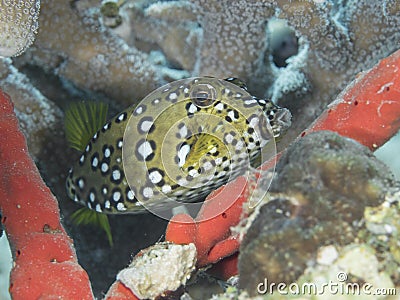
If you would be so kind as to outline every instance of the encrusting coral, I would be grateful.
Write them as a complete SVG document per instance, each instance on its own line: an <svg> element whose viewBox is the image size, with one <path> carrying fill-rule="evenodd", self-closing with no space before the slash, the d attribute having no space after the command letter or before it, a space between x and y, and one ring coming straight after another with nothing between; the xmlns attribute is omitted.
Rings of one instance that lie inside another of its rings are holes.
<svg viewBox="0 0 400 300"><path fill-rule="evenodd" d="M154 298L165 293L168 290L173 291L177 290L181 285L185 285L195 268L196 258L196 249L193 244L185 245L181 245L166 243L159 243L142 251L133 260L129 267L119 272L117 279L121 282L137 296L142 299ZM154 269L158 270L155 275ZM153 278L150 280L147 278Z"/></svg>
<svg viewBox="0 0 400 300"><path fill-rule="evenodd" d="M27 138L27 142L29 146L29 150L35 162L40 164L40 169L47 173L53 175L46 177L49 179L48 184L52 186L57 185L63 175L60 171L59 158L65 155L66 143L63 128L63 114L60 108L46 97L37 89L33 85L29 78L15 68L12 64L10 59L0 60L0 78L2 90L12 97L15 111L19 120L21 129L24 134Z"/></svg>
<svg viewBox="0 0 400 300"><path fill-rule="evenodd" d="M122 7L132 19L130 39L141 39L162 49L168 59L173 60L191 75L234 76L244 79L253 93L260 96L271 96L273 100L290 109L294 114L292 130L281 143L283 148L297 135L303 130L346 85L357 73L373 66L378 59L386 56L398 48L399 33L396 29L400 23L400 13L397 1L384 1L384 4L368 1L273 1L263 0L241 1L203 1L199 0L187 1L182 0L163 3L155 3L147 6L127 5ZM271 54L277 51L271 48L270 37L275 33L268 25L274 23L274 18L282 18L295 30L299 43L298 54L289 58L287 66L283 68L276 67ZM144 19L147 26L138 26L137 17ZM193 49L189 59L185 56L187 49ZM149 35L148 28L154 28Z"/></svg>
<svg viewBox="0 0 400 300"><path fill-rule="evenodd" d="M148 59L146 54L139 51L133 47L129 47L125 42L101 24L96 15L82 12L75 8L73 4L67 1L41 1L42 12L40 18L40 28L35 42L28 54L30 63L36 63L48 70L52 70L58 75L68 80L81 89L86 89L103 93L112 98L117 99L122 105L126 106L138 101L162 82L155 68Z"/></svg>
<svg viewBox="0 0 400 300"><path fill-rule="evenodd" d="M215 1L195 0L190 2L196 7L197 19L202 29L202 40L199 53L197 58L198 62L198 70L194 70L202 75L213 74L217 76L223 76L223 74L231 74L244 80L249 84L250 89L257 84L264 84L264 88L272 79L271 68L269 64L264 64L263 60L266 50L269 54L267 41L265 22L274 15L274 8L269 4L265 6L254 1L246 1L242 0L233 2L227 0L221 1Z"/></svg>
<svg viewBox="0 0 400 300"><path fill-rule="evenodd" d="M387 190L394 185L394 179L387 166L375 158L368 148L331 132L319 131L306 136L290 147L280 159L265 204L260 208L257 216L249 228L241 245L239 259L240 286L253 295L257 293L257 284L267 278L271 282L294 282L317 257L317 251L319 247L331 245L342 246L354 242L363 226L362 220L366 206L375 207L383 203Z"/></svg>
<svg viewBox="0 0 400 300"><path fill-rule="evenodd" d="M380 3L363 0L361 1L325 1L321 2L313 1L294 1L289 4L285 1L277 1L280 8L279 17L286 19L289 25L293 27L300 37L304 37L309 48L304 62L292 62L299 65L298 71L304 74L310 87L306 93L301 92L301 87L298 91L283 90L282 99L277 99L281 104L290 108L294 116L292 132L284 138L283 144L285 145L309 123L347 84L357 73L373 66L378 59L388 55L398 49L399 31L395 29L400 23L400 13L398 1L384 1ZM279 84L279 79L272 86ZM284 76L281 80L285 80Z"/></svg>
<svg viewBox="0 0 400 300"><path fill-rule="evenodd" d="M0 57L9 57L19 55L31 45L37 32L38 26L38 19L40 4L40 0L28 0L24 1L2 1L0 8Z"/></svg>

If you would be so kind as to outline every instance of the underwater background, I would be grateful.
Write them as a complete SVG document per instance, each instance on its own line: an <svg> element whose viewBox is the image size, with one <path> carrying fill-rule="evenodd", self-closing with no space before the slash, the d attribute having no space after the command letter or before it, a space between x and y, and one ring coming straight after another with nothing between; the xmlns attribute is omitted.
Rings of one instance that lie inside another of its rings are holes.
<svg viewBox="0 0 400 300"><path fill-rule="evenodd" d="M105 232L100 227L75 224L71 215L82 207L69 199L65 186L69 168L79 160L81 153L69 147L66 136L64 115L70 104L86 100L105 103L109 106L107 118L111 118L130 106L138 104L144 97L157 88L173 81L196 76L211 76L219 78L237 77L244 81L250 94L262 99L269 99L277 105L289 109L292 115L292 125L276 146L278 151L286 148L359 74L373 67L377 62L400 48L400 5L398 1L338 0L301 1L267 0L188 0L166 1L139 0L111 1L87 0L41 0L39 13L35 7L40 1L25 1L24 5L30 8L27 19L14 24L9 23L18 19L18 7L13 7L12 1L3 1L0 5L1 43L0 88L12 97L21 130L26 136L29 151L45 181L59 202L63 224L74 242L80 264L89 273L94 295L98 298L102 298L120 270L127 266L135 254L163 239L168 222L152 214L112 215L108 216L113 245ZM400 136L398 133L392 140L373 153L386 164L397 180L400 180ZM7 299L7 280L12 260L4 235L0 238L0 285L0 299ZM395 286L399 286L399 278L392 277ZM5 17L16 14L12 21ZM19 34L24 38L9 39ZM224 291L217 286L216 293ZM21 33L31 31L27 36ZM21 27L21 22L29 26Z"/></svg>

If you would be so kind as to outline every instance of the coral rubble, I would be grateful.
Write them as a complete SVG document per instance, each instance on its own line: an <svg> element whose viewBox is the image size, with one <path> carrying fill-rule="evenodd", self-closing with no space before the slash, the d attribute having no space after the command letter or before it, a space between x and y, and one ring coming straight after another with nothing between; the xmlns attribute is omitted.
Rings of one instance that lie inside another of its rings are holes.
<svg viewBox="0 0 400 300"><path fill-rule="evenodd" d="M179 245L167 243L161 244L157 244L145 250L142 250L138 256L134 258L130 266L122 271L117 275L117 279L127 287L137 296L142 299L152 298L153 299L160 295L162 295L167 291L176 291L181 285L185 285L195 267L196 259L196 249L193 244L185 245ZM155 269L159 271L154 272Z"/></svg>

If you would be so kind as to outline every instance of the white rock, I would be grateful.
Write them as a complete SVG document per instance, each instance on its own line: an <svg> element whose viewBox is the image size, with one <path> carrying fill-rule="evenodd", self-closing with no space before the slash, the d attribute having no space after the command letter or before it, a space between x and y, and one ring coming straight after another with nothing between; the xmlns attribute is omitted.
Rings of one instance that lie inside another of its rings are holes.
<svg viewBox="0 0 400 300"><path fill-rule="evenodd" d="M190 277L192 272L195 268L196 260L196 249L194 244L184 245L180 245L169 243L159 243L146 249L141 251L139 255L136 255L129 267L119 272L117 279L133 292L139 299L153 299L160 295L166 291L173 291L185 284Z"/></svg>

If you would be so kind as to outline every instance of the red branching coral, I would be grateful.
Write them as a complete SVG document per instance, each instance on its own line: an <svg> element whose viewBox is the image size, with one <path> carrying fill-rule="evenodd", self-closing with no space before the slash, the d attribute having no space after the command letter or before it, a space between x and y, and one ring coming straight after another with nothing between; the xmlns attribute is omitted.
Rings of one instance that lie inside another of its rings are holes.
<svg viewBox="0 0 400 300"><path fill-rule="evenodd" d="M86 272L79 266L72 242L61 225L57 201L41 178L35 165L28 153L25 139L18 127L18 122L14 113L12 104L8 96L0 91L0 197L0 208L2 212L2 223L5 228L14 252L15 266L12 271L10 290L13 299L63 298L68 299L92 299L93 296Z"/></svg>
<svg viewBox="0 0 400 300"><path fill-rule="evenodd" d="M116 281L110 288L105 297L105 299L110 300L115 300L130 299L134 300L138 299L131 291L130 289L126 288L123 284L118 281Z"/></svg>
<svg viewBox="0 0 400 300"><path fill-rule="evenodd" d="M29 157L25 141L19 130L11 102L5 94L0 93L0 129L2 133L0 137L0 206L3 216L2 220L14 250L15 266L12 273L10 290L14 299L49 298L55 296L70 299L89 299L93 298L88 278L77 262L73 246L60 223L57 202L43 182L33 162ZM360 74L356 79L299 138L311 132L319 130L330 130L354 139L372 149L376 149L387 141L400 128L400 51L397 51L367 72ZM189 215L178 215L171 220L166 233L166 240L183 244L194 242L198 253L198 267L219 262L225 264L222 272L215 267L215 271L226 277L236 272L236 256L232 256L240 245L231 233L230 228L239 222L242 212L242 204L247 199L245 179L241 177L211 194L198 215L194 220ZM136 298L118 282L112 286L107 297L111 299ZM225 211L210 219L210 215L227 202L231 203L232 195L237 199ZM268 168L270 161L263 166Z"/></svg>
<svg viewBox="0 0 400 300"><path fill-rule="evenodd" d="M355 81L346 88L338 97L307 130L302 133L301 136L314 131L323 130L329 130L334 131L343 136L351 138L368 147L372 150L375 150L386 142L399 130L400 124L400 50L390 56L382 60L373 68L367 72L359 74Z"/></svg>
<svg viewBox="0 0 400 300"><path fill-rule="evenodd" d="M219 260L236 252L239 246L238 242L230 233L230 227L238 223L242 212L242 205L247 198L246 189L246 181L244 177L239 178L214 192L207 199L204 203L201 210L195 220L189 221L190 216L186 215L177 215L172 218L166 232L166 240L177 243L186 242L190 242L195 244L198 252L198 260L197 265L202 266L219 261ZM228 208L222 211L214 217L215 211L227 206ZM232 197L237 197L232 206Z"/></svg>

